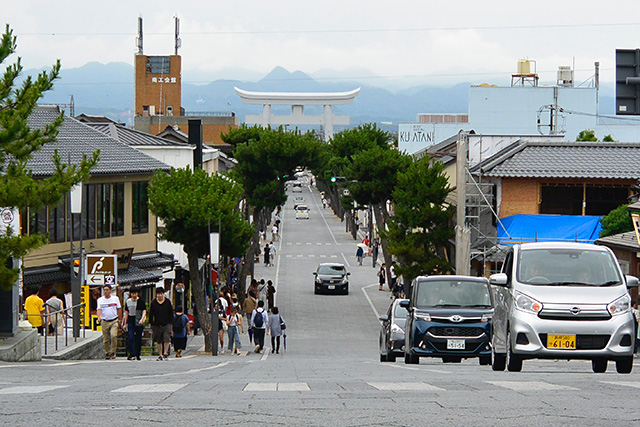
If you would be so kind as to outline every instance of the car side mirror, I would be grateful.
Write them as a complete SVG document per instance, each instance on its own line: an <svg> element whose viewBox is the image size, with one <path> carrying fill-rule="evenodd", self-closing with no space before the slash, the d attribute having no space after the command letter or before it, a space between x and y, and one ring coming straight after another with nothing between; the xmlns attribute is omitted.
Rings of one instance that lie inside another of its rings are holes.
<svg viewBox="0 0 640 427"><path fill-rule="evenodd" d="M311 273L315 276L317 276L318 273L316 272Z"/></svg>
<svg viewBox="0 0 640 427"><path fill-rule="evenodd" d="M404 308L407 309L410 307L410 301L408 300L402 300L404 301L400 301L399 305Z"/></svg>
<svg viewBox="0 0 640 427"><path fill-rule="evenodd" d="M379 315L379 320L383 322L387 322L389 319L390 318L386 315L381 315L380 317Z"/></svg>
<svg viewBox="0 0 640 427"><path fill-rule="evenodd" d="M495 273L497 274L492 274L489 279L491 285L493 285L503 287L507 287L508 285L508 278L506 274L504 273Z"/></svg>
<svg viewBox="0 0 640 427"><path fill-rule="evenodd" d="M346 275L348 276L352 273L349 272L347 272Z"/></svg>
<svg viewBox="0 0 640 427"><path fill-rule="evenodd" d="M625 276L627 287L628 288L638 288L640 284L640 280L637 277L629 275L627 275Z"/></svg>

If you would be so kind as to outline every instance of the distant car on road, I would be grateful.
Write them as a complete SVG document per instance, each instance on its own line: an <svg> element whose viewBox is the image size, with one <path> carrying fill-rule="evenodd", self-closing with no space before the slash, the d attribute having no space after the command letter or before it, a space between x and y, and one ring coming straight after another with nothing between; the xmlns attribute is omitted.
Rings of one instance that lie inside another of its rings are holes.
<svg viewBox="0 0 640 427"><path fill-rule="evenodd" d="M343 264L335 263L320 263L314 273L315 278L314 283L314 294L325 293L341 293L348 296L349 290L349 280L348 280L350 273L348 272Z"/></svg>
<svg viewBox="0 0 640 427"><path fill-rule="evenodd" d="M399 304L409 310L405 327L405 342L404 355L406 364L419 364L419 357L441 357L444 362L458 363L464 358L478 357L481 365L491 364L491 321L493 314L493 301L488 279L480 277L445 275L425 276L418 276L411 284L410 299Z"/></svg>
<svg viewBox="0 0 640 427"><path fill-rule="evenodd" d="M295 210L298 205L306 203L305 202L305 200L303 196L295 196L293 200L294 208Z"/></svg>
<svg viewBox="0 0 640 427"><path fill-rule="evenodd" d="M302 204L300 204L296 206L296 216L295 214L296 219L309 219L309 209L306 205Z"/></svg>
<svg viewBox="0 0 640 427"><path fill-rule="evenodd" d="M301 193L302 191L302 182L296 181L291 184L291 186L292 192L297 193Z"/></svg>
<svg viewBox="0 0 640 427"><path fill-rule="evenodd" d="M379 320L382 322L381 326L379 343L380 347L380 362L395 362L396 358L404 356L405 334L404 330L407 314L407 310L399 304L407 300L399 299L395 299L390 305L386 315L380 316Z"/></svg>

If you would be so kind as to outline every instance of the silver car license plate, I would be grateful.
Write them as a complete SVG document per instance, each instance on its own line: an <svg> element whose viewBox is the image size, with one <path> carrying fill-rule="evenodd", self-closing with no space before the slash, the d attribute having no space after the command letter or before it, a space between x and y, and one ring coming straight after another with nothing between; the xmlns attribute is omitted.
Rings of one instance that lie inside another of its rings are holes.
<svg viewBox="0 0 640 427"><path fill-rule="evenodd" d="M447 349L452 350L464 350L465 348L465 340L452 339L448 339L447 342Z"/></svg>
<svg viewBox="0 0 640 427"><path fill-rule="evenodd" d="M335 285L328 285L328 289L332 290L335 289Z"/></svg>

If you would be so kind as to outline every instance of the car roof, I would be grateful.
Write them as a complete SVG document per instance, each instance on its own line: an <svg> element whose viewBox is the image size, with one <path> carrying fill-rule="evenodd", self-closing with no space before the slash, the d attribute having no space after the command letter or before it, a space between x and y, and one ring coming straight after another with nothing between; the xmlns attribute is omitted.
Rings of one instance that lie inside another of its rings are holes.
<svg viewBox="0 0 640 427"><path fill-rule="evenodd" d="M339 266L341 267L345 267L344 264L338 263L320 263L319 265L318 263L318 268L322 266L326 266L335 267Z"/></svg>
<svg viewBox="0 0 640 427"><path fill-rule="evenodd" d="M606 247L602 246L584 243L570 242L533 242L520 245L520 250L547 249L577 249L582 250L603 251L603 252L607 251Z"/></svg>
<svg viewBox="0 0 640 427"><path fill-rule="evenodd" d="M483 277L470 276L458 275L434 275L430 276L419 276L414 280L421 282L429 282L445 280L456 281L469 281L474 282L489 283L487 278Z"/></svg>

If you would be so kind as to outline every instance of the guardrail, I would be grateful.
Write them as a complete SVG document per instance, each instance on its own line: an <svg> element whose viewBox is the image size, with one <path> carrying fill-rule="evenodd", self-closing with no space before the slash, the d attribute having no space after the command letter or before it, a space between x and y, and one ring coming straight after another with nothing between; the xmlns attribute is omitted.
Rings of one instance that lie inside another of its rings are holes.
<svg viewBox="0 0 640 427"><path fill-rule="evenodd" d="M58 351L58 338L60 337L58 324L62 323L63 327L64 343L65 347L69 345L68 334L70 328L73 332L73 327L69 328L67 324L67 318L73 318L72 312L74 308L80 307L80 319L84 318L85 303L82 303L63 309L42 314L43 322L43 330L45 342L44 343L44 354L48 355L48 337L53 336L55 337L55 350ZM86 338L86 327L82 321L82 337ZM54 331L51 335L49 332L49 324L54 325ZM73 336L74 342L77 342L77 337Z"/></svg>

